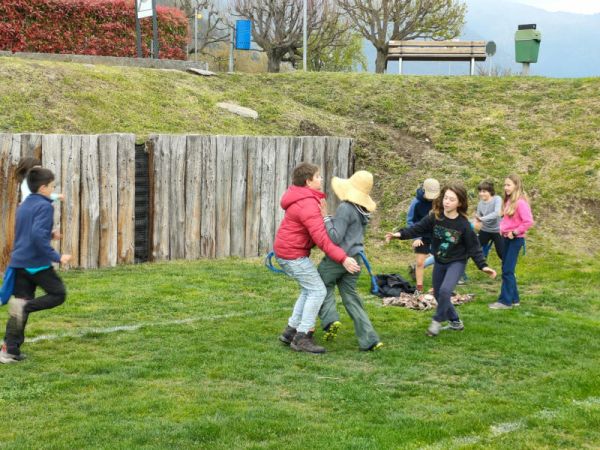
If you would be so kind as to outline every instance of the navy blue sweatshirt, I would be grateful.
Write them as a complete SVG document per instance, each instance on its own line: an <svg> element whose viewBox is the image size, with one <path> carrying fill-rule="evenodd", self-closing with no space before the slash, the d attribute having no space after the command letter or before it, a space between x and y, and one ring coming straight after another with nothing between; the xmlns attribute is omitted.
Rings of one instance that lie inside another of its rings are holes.
<svg viewBox="0 0 600 450"><path fill-rule="evenodd" d="M30 195L17 209L15 229L15 238L13 250L9 266L15 268L36 268L51 265L52 262L60 262L60 255L51 247L50 242L52 237L53 219L53 211L52 200L40 194L35 193Z"/></svg>

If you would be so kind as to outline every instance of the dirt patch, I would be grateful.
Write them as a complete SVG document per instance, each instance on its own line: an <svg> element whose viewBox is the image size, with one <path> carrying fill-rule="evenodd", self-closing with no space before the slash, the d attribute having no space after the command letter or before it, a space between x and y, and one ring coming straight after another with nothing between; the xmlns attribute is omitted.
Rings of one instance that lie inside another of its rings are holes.
<svg viewBox="0 0 600 450"><path fill-rule="evenodd" d="M322 128L318 125L308 120L301 120L298 127L297 135L302 136L327 136L332 135L328 131Z"/></svg>

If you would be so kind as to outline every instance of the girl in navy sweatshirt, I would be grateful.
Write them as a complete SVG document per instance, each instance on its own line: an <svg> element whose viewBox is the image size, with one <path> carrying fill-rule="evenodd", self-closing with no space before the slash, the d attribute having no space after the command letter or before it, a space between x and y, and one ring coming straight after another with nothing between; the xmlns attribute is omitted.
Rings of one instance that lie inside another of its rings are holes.
<svg viewBox="0 0 600 450"><path fill-rule="evenodd" d="M387 233L385 238L388 243L393 238L406 240L427 234L432 234L431 249L435 259L432 282L435 296L438 305L437 310L427 332L428 336L437 336L442 328L442 322L449 321L449 330L463 330L464 326L451 302L451 296L454 289L464 271L468 258L471 257L479 269L487 273L491 278L496 278L496 272L488 266L477 237L470 225L467 214L468 207L467 192L464 186L460 183L455 182L445 185L439 197L434 203L432 213L413 226L394 233Z"/></svg>

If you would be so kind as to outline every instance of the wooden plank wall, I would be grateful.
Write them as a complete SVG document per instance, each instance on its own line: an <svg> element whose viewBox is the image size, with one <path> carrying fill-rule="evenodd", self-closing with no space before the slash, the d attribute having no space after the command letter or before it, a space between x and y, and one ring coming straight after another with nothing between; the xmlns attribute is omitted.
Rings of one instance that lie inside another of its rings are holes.
<svg viewBox="0 0 600 450"><path fill-rule="evenodd" d="M302 161L312 162L320 166L331 212L335 211L338 202L331 189L331 176L346 178L351 174L353 166L351 139L331 137L276 137L186 136L158 135L151 137L147 145L153 180L151 185L154 213L152 217L152 260L209 258L230 256L254 257L263 255L272 248L275 233L285 213L279 206L281 197L290 185L293 168Z"/></svg>
<svg viewBox="0 0 600 450"><path fill-rule="evenodd" d="M348 177L353 169L352 141L346 138L324 137L276 137L155 135L146 143L149 158L151 191L149 251L152 260L191 259L233 256L252 257L263 255L272 248L274 236L284 214L279 205L281 197L291 183L292 169L303 160L320 165L331 212L338 205L329 182L333 176ZM135 136L130 134L78 135L0 134L0 234L0 272L7 266L14 237L14 221L19 198L19 187L14 176L20 157L35 156L56 175L56 191L65 195L64 201L55 203L55 228L60 229L63 239L52 244L60 253L73 255L71 267L94 268L134 262L135 224Z"/></svg>
<svg viewBox="0 0 600 450"><path fill-rule="evenodd" d="M43 166L53 171L55 175L56 192L65 195L64 201L54 203L54 228L62 232L63 238L51 245L62 254L72 254L73 258L70 267L94 268L115 265L119 263L130 263L134 262L135 136L127 134L99 135L51 135L29 134L0 134L0 209L3 219L0 223L0 271L4 270L9 260L14 234L14 221L19 199L19 188L14 173L21 157L34 156L41 160Z"/></svg>

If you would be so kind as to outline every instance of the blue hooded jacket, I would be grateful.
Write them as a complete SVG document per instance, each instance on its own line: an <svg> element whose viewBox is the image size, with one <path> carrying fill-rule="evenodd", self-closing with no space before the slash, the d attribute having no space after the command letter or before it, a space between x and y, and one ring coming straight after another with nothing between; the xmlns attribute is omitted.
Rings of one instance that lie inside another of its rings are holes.
<svg viewBox="0 0 600 450"><path fill-rule="evenodd" d="M416 192L416 196L412 201L409 207L407 215L407 227L411 227L415 224L419 222L429 214L432 208L432 200L426 200L424 196L425 192L423 188L418 188ZM422 236L421 239L427 244L431 243L431 234L426 236Z"/></svg>

